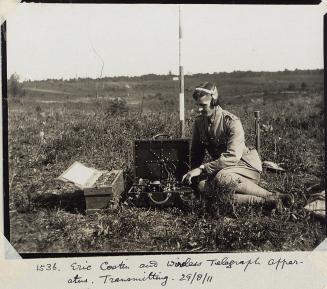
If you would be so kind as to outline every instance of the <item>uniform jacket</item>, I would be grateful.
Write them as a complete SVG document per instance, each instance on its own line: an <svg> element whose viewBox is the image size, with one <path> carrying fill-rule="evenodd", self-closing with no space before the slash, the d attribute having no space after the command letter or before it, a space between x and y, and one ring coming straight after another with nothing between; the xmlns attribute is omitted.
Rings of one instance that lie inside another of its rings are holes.
<svg viewBox="0 0 327 289"><path fill-rule="evenodd" d="M195 120L193 129L191 153L192 167L193 168L200 166L204 159L206 149L212 158L212 161L204 164L205 170L208 174L216 173L220 170L228 167L240 165L244 166L249 166L259 172L262 171L261 161L256 150L247 148L245 144L244 131L240 120L236 116L229 112L224 110L220 106L216 106L213 114L209 117L200 115Z"/></svg>

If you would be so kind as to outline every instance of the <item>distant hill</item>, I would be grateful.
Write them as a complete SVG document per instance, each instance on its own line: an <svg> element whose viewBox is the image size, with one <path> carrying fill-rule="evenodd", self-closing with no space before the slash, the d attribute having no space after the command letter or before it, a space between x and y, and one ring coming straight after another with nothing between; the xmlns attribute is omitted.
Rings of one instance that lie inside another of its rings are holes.
<svg viewBox="0 0 327 289"><path fill-rule="evenodd" d="M124 98L131 104L139 104L142 100L146 101L147 105L156 106L175 107L178 101L179 85L178 76L174 75L163 75L150 74L146 75L129 77L128 76L108 77L104 77L100 79L84 78L76 78L67 80L59 79L50 79L39 81L27 81L23 82L23 86L26 92L26 98L40 100L83 101L83 99L109 98ZM287 70L275 72L265 72L237 71L229 73L224 72L218 73L185 75L185 102L188 107L192 101L191 96L195 86L205 81L215 82L217 86L223 102L232 102L242 97L254 97L264 95L272 97L283 92L294 92L298 91L315 92L322 92L324 87L323 78L324 69L317 69L315 70Z"/></svg>

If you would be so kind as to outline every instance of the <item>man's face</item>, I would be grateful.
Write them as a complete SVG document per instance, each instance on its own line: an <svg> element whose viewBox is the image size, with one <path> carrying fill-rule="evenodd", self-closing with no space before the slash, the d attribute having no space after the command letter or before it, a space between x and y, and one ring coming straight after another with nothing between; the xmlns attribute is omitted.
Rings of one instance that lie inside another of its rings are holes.
<svg viewBox="0 0 327 289"><path fill-rule="evenodd" d="M199 113L200 111L202 115L211 116L213 113L214 109L215 108L211 107L211 95L207 95L198 99L196 102L198 109Z"/></svg>

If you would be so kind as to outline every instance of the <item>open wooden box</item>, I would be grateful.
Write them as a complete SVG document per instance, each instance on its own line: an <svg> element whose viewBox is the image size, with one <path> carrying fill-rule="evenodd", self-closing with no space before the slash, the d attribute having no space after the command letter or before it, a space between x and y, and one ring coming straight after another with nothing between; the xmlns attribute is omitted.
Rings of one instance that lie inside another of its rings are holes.
<svg viewBox="0 0 327 289"><path fill-rule="evenodd" d="M58 179L66 182L70 182L82 190L83 190L86 203L86 210L88 214L98 210L106 208L110 205L117 206L121 194L124 190L124 182L122 170L101 171L96 169L87 167L78 162L74 162Z"/></svg>
<svg viewBox="0 0 327 289"><path fill-rule="evenodd" d="M122 170L112 170L101 175L99 179L103 177L109 177L105 182L96 184L97 182L91 187L84 188L84 194L86 202L86 209L88 213L97 210L105 208L110 204L117 206L118 204L121 193L124 191L124 183L123 174Z"/></svg>

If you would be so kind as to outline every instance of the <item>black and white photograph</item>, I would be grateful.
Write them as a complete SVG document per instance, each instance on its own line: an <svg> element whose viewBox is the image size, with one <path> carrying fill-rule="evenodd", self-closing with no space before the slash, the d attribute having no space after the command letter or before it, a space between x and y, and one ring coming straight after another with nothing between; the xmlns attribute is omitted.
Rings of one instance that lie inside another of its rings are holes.
<svg viewBox="0 0 327 289"><path fill-rule="evenodd" d="M324 16L327 5L260 5L176 4L71 4L21 3L6 20L7 97L5 101L8 114L7 128L8 152L8 206L10 243L18 253L160 253L313 251L326 237L324 98L324 63L323 42Z"/></svg>

